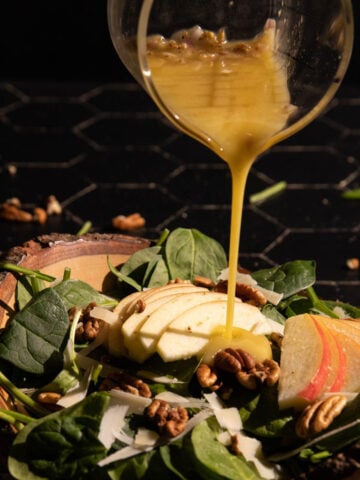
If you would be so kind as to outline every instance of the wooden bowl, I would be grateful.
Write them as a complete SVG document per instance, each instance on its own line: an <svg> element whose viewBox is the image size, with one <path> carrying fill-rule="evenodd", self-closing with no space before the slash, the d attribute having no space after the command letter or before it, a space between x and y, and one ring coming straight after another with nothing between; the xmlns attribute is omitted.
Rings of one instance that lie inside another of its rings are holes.
<svg viewBox="0 0 360 480"><path fill-rule="evenodd" d="M109 275L109 270L107 262L107 256L113 266L120 266L129 256L137 251L150 245L150 241L142 238L138 238L117 234L98 234L94 233L81 236L66 234L53 234L40 236L27 242L21 246L14 247L5 255L1 259L32 269L36 269L55 277L62 277L65 267L69 267L71 271L71 277L87 282L99 291L105 292L109 290L115 279L113 275ZM8 319L8 307L13 307L15 299L16 274L0 270L0 329L5 325Z"/></svg>

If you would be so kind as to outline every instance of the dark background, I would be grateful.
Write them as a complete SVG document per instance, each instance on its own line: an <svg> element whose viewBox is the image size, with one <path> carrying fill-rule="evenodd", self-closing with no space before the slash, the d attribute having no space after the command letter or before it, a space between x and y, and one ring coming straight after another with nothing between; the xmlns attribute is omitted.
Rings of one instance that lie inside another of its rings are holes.
<svg viewBox="0 0 360 480"><path fill-rule="evenodd" d="M50 80L69 81L73 80L86 81L116 82L131 79L117 57L110 40L107 25L106 0L0 0L0 80ZM358 0L353 1L355 15L356 33L354 52L346 81L352 83L360 81L359 65L360 61L359 44L360 6Z"/></svg>

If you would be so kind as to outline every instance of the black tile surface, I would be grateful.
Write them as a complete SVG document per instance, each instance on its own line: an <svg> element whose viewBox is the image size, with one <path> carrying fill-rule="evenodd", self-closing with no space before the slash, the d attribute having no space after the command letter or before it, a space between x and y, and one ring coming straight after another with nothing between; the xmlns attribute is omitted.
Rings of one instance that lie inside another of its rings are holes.
<svg viewBox="0 0 360 480"><path fill-rule="evenodd" d="M61 203L64 211L58 216L51 216L45 224L7 222L0 219L0 252L37 235L54 231L76 233L85 221L92 221L93 231L112 232L111 220L115 215L139 212L146 218L146 227L131 234L156 238L164 228L195 227L217 239L228 249L230 209L231 181L227 166L205 147L175 130L162 116L148 97L135 83L21 82L2 82L0 86L0 203L17 196L27 209L45 205L47 197L53 193ZM324 115L296 135L277 146L257 160L250 173L246 193L241 245L241 264L250 269L270 266L297 258L316 260L318 273L317 289L320 295L341 299L360 305L360 270L350 271L346 266L346 259L360 256L360 200L343 200L342 191L360 186L360 87L344 85ZM280 181L287 181L286 189L263 203L254 205L249 202L249 196Z"/></svg>

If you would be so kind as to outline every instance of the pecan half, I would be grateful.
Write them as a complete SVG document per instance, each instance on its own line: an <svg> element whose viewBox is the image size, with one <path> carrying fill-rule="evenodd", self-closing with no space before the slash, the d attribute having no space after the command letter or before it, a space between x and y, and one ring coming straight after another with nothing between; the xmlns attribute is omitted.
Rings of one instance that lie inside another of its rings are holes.
<svg viewBox="0 0 360 480"><path fill-rule="evenodd" d="M119 390L139 396L147 398L151 398L151 391L149 386L142 380L138 378L132 376L125 373L112 372L104 379L100 385L99 390L104 391L109 391L113 389Z"/></svg>
<svg viewBox="0 0 360 480"><path fill-rule="evenodd" d="M171 407L169 403L163 400L155 399L145 410L145 415L150 424L156 429L159 434L172 438L183 432L188 420L188 412L183 406Z"/></svg>
<svg viewBox="0 0 360 480"><path fill-rule="evenodd" d="M199 366L196 372L196 376L199 384L202 388L208 388L214 391L218 390L222 386L222 382L219 382L218 375L215 369L207 364L203 363L199 365Z"/></svg>
<svg viewBox="0 0 360 480"><path fill-rule="evenodd" d="M254 286L238 282L236 284L236 297L241 299L245 303L247 303L255 306L260 307L266 304L267 302L266 298L262 292L261 292ZM227 293L228 287L228 281L222 281L215 286L214 290L223 293Z"/></svg>
<svg viewBox="0 0 360 480"><path fill-rule="evenodd" d="M295 429L297 435L301 438L307 438L317 434L328 428L334 419L342 412L346 405L346 397L342 395L333 395L323 400L319 400L307 406L303 411L296 424Z"/></svg>

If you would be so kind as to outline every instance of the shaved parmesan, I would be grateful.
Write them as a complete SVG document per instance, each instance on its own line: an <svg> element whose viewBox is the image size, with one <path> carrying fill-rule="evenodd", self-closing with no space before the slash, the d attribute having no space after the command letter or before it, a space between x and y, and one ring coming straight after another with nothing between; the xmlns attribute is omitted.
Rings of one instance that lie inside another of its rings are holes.
<svg viewBox="0 0 360 480"><path fill-rule="evenodd" d="M160 437L159 436L155 431L140 427L137 432L134 441L134 446L139 447L137 448L151 447L155 447L157 444Z"/></svg>
<svg viewBox="0 0 360 480"><path fill-rule="evenodd" d="M123 427L125 423L125 417L127 413L128 409L128 405L120 405L111 401L109 406L105 412L102 418L99 431L98 438L103 445L108 449L109 449L117 437L115 432L120 431Z"/></svg>
<svg viewBox="0 0 360 480"><path fill-rule="evenodd" d="M135 414L142 414L147 406L151 404L151 399L146 398L144 397L119 390L114 389L109 391L110 395L120 403L128 406L128 415Z"/></svg>

